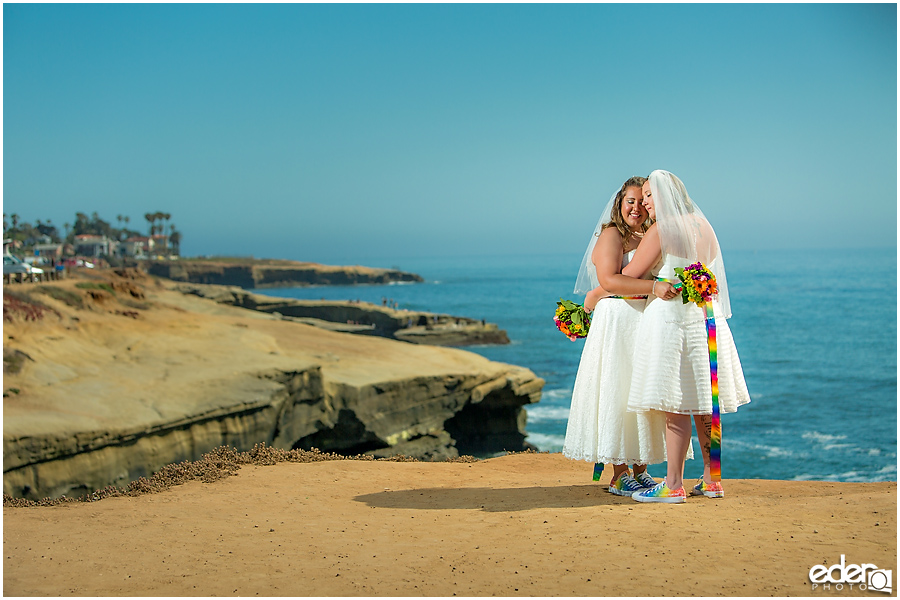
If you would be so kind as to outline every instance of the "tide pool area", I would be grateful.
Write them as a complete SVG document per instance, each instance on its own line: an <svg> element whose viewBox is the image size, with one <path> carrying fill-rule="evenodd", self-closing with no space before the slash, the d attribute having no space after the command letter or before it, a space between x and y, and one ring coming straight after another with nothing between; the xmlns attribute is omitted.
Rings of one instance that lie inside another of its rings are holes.
<svg viewBox="0 0 900 600"><path fill-rule="evenodd" d="M733 251L723 250L734 316L729 321L753 402L733 414L723 415L723 478L847 481L897 481L897 346L896 249ZM367 266L397 268L422 275L425 284L261 289L255 293L300 299L361 300L380 304L383 299L397 301L399 308L446 313L494 322L507 331L511 344L503 346L474 346L465 348L493 360L525 366L546 380L541 402L528 408L528 441L544 451L560 452L564 438L570 401L583 341L571 342L555 329L552 317L559 297L583 301L571 293L581 256L570 255L441 258L400 257L366 262ZM698 477L703 467L695 440L696 459L686 466L686 478ZM660 478L665 472L665 464L650 466L650 473Z"/></svg>

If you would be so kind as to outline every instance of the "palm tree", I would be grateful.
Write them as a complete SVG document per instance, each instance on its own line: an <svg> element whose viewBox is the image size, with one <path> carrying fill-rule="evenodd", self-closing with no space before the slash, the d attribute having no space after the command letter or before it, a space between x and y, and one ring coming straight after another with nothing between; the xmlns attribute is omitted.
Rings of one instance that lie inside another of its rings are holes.
<svg viewBox="0 0 900 600"><path fill-rule="evenodd" d="M154 223L156 218L154 214L150 213L145 213L144 217L150 225L150 232L149 234L151 238L155 231Z"/></svg>
<svg viewBox="0 0 900 600"><path fill-rule="evenodd" d="M172 225L171 230L171 241L175 254L180 256L180 250L181 232L175 229L174 225Z"/></svg>

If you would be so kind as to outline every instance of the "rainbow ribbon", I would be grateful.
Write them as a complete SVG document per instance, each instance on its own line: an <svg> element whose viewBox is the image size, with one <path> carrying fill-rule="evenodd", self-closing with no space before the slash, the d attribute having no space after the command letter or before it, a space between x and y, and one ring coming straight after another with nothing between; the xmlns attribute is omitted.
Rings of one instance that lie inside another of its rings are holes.
<svg viewBox="0 0 900 600"><path fill-rule="evenodd" d="M720 416L718 381L717 370L717 354L716 327L712 302L707 302L704 307L706 314L706 326L708 337L708 344L710 367L710 376L712 395L712 410L710 436L710 474L713 481L721 481L721 442L722 438Z"/></svg>
<svg viewBox="0 0 900 600"><path fill-rule="evenodd" d="M646 299L648 295L611 295L604 298L617 299L624 299L631 300Z"/></svg>
<svg viewBox="0 0 900 600"><path fill-rule="evenodd" d="M593 473L593 481L600 481L601 475L603 468L603 463L595 463Z"/></svg>

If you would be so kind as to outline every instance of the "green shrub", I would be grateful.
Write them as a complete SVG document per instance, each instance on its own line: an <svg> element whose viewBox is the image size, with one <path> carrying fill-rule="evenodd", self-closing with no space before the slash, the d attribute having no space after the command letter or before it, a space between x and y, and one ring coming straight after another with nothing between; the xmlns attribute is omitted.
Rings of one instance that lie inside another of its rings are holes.
<svg viewBox="0 0 900 600"><path fill-rule="evenodd" d="M115 292L112 286L106 283L84 282L76 283L76 287L82 289L98 289L106 291L115 294Z"/></svg>
<svg viewBox="0 0 900 600"><path fill-rule="evenodd" d="M72 291L55 286L49 285L43 285L35 289L36 292L50 296L50 297L62 302L71 307L78 308L83 308L83 298L78 294Z"/></svg>

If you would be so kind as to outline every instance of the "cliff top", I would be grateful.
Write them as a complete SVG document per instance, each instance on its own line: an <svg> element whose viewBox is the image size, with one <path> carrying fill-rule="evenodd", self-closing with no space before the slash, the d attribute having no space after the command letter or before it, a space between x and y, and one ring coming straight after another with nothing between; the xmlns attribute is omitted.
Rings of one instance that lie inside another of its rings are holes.
<svg viewBox="0 0 900 600"><path fill-rule="evenodd" d="M318 368L329 382L359 385L452 373L493 375L513 371L533 376L528 370L490 361L478 355L455 349L416 345L380 338L332 332L262 313L228 306L170 290L152 279L130 269L124 278L110 272L86 274L92 278L4 287L4 440L37 435L65 438L87 432L137 430L247 402L247 396L265 398L276 385L259 374L274 370L287 372ZM29 319L30 302L42 304L40 319Z"/></svg>
<svg viewBox="0 0 900 600"><path fill-rule="evenodd" d="M46 508L3 508L4 593L13 596L122 596L139 594L154 596L472 596L773 596L858 595L858 591L813 590L808 571L815 565L866 564L892 570L896 561L896 483L851 483L725 480L725 499L690 498L684 505L644 505L610 494L591 480L591 466L552 454L520 454L471 463L413 463L346 460L242 467L236 475L209 484L193 481L161 493Z"/></svg>

